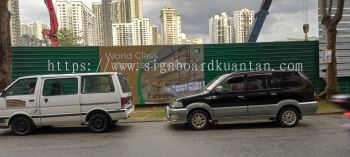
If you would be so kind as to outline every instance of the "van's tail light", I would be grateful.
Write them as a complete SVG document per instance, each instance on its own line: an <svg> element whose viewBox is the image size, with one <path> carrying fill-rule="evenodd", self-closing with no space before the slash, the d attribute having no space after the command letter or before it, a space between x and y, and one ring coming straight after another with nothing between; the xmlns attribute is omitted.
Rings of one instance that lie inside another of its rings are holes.
<svg viewBox="0 0 350 157"><path fill-rule="evenodd" d="M345 117L350 118L350 112L345 112L344 115Z"/></svg>
<svg viewBox="0 0 350 157"><path fill-rule="evenodd" d="M121 98L121 108L124 109L125 109L127 104L128 104L129 100L129 98L125 97L123 98Z"/></svg>
<svg viewBox="0 0 350 157"><path fill-rule="evenodd" d="M314 101L318 101L318 97L315 91L314 93Z"/></svg>

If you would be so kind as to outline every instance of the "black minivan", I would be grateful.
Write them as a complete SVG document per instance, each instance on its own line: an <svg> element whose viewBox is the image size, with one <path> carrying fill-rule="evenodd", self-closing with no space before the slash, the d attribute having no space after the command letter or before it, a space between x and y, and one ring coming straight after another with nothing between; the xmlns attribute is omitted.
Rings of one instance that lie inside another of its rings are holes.
<svg viewBox="0 0 350 157"><path fill-rule="evenodd" d="M194 129L200 130L207 128L209 122L214 122L219 124L254 122L277 121L284 127L293 127L297 125L299 120L304 116L316 113L318 106L313 88L310 81L302 72L296 71L267 71L251 72L237 72L221 75L207 84L201 91L178 97L172 100L167 109L167 119L171 122L187 123Z"/></svg>

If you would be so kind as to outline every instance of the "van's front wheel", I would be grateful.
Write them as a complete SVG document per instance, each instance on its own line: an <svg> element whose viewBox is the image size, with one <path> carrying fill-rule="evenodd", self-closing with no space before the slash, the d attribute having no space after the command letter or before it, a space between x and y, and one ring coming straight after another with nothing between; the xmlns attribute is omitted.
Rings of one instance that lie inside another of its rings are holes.
<svg viewBox="0 0 350 157"><path fill-rule="evenodd" d="M111 124L108 117L102 114L94 114L94 116L93 114L89 120L89 127L91 131L96 133L105 132L111 127Z"/></svg>
<svg viewBox="0 0 350 157"><path fill-rule="evenodd" d="M209 123L209 116L205 111L201 110L196 110L191 112L188 118L188 123L191 128L197 130L201 130L206 129Z"/></svg>
<svg viewBox="0 0 350 157"><path fill-rule="evenodd" d="M16 135L17 135L21 136L30 134L34 127L33 123L29 118L22 116L17 116L19 117L15 117L11 122L11 126L12 132Z"/></svg>

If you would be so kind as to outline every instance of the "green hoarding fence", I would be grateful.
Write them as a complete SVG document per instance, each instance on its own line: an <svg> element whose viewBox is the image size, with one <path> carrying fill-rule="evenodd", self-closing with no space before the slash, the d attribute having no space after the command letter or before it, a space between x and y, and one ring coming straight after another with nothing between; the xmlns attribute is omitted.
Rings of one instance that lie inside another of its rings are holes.
<svg viewBox="0 0 350 157"><path fill-rule="evenodd" d="M236 68L231 67L231 71L235 71L264 70L280 70L287 69L288 65L290 70L302 70L312 82L316 91L320 92L323 88L322 80L319 77L319 50L318 41L299 41L295 42L277 42L255 43L246 43L224 44L219 45L217 44L212 44L204 45L204 61L206 66L216 60L220 63L226 63L235 64ZM205 83L220 75L231 72L229 71L218 71L215 69L205 69ZM227 65L225 70L229 69ZM244 64L246 68L244 70Z"/></svg>
<svg viewBox="0 0 350 157"><path fill-rule="evenodd" d="M270 42L262 43L208 44L204 45L204 61L205 65L209 65L212 63L211 69L205 68L204 71L204 81L207 82L219 75L237 70L243 70L240 66L243 62L246 66L246 70L250 70L251 65L253 70L257 68L256 64L260 63L262 68L268 67L267 62L271 69L279 70L282 62L286 64L286 67L290 62L292 67L299 68L302 64L302 70L311 80L316 91L321 92L324 87L324 81L319 78L319 45L318 41L299 41L295 42ZM98 66L100 60L99 53L99 47L13 47L13 79L23 76L46 74L54 74L78 72L94 72L99 71ZM338 79L341 93L350 93L350 77L343 77ZM226 66L226 70L222 68L218 70L212 62L217 60L220 63L230 63L231 67ZM237 65L234 69L232 64Z"/></svg>
<svg viewBox="0 0 350 157"><path fill-rule="evenodd" d="M99 60L99 47L13 47L13 79L23 76L35 75L46 74L58 74L69 73L76 72L74 73L83 72L96 72L98 66Z"/></svg>
<svg viewBox="0 0 350 157"><path fill-rule="evenodd" d="M350 94L350 77L340 77L342 78L338 78L339 88L340 89L340 93L345 94Z"/></svg>

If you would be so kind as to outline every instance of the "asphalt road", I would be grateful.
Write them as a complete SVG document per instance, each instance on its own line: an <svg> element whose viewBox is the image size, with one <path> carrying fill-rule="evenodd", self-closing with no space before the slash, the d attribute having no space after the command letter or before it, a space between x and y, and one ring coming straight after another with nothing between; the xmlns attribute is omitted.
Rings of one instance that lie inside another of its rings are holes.
<svg viewBox="0 0 350 157"><path fill-rule="evenodd" d="M188 129L183 125L175 124L170 124L166 122L126 123L120 123L112 132L99 134L90 133L87 128L55 128L47 130L39 130L33 135L21 137L12 135L9 129L5 130L0 130L0 156L3 157L116 157L186 157L190 156L197 157L208 157L225 156L229 157L252 156L252 157L261 156L271 157L278 156L306 157L310 156L321 157L348 157L350 153L350 132L340 127L344 121L341 115L329 115L325 116L317 116L305 117L296 128L281 128L272 123L246 124L222 125L214 125L209 130L199 131L195 131Z"/></svg>

